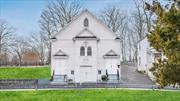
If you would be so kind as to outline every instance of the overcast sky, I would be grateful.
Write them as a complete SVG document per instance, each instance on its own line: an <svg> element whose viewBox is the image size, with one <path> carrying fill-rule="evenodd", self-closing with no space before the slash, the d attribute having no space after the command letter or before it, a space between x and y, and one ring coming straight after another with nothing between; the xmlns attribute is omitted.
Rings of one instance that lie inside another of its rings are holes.
<svg viewBox="0 0 180 101"><path fill-rule="evenodd" d="M47 0L0 0L0 19L4 19L5 20L11 25L17 29L16 33L23 35L27 35L31 33L32 32L38 32L39 30L39 26L38 21L40 18L41 13L44 8L45 8L47 4ZM129 12L134 10L134 4L133 0L79 0L78 2L82 3L83 4L83 8L87 8L88 9L95 14L99 12L105 7L115 5L120 7L121 9L126 11Z"/></svg>

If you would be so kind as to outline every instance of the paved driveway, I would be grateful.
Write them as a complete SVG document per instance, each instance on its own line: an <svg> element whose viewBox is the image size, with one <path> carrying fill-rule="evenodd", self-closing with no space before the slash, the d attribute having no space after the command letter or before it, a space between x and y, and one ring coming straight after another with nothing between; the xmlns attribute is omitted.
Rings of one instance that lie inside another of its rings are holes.
<svg viewBox="0 0 180 101"><path fill-rule="evenodd" d="M125 84L142 84L146 85L151 84L155 84L147 77L149 76L140 73L136 71L136 67L134 66L122 65L122 72L121 70L122 76L122 83Z"/></svg>

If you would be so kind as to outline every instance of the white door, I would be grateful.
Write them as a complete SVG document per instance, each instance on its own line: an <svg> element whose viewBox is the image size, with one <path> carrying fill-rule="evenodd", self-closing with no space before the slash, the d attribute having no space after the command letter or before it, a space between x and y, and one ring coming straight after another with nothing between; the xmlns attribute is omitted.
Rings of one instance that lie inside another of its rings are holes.
<svg viewBox="0 0 180 101"><path fill-rule="evenodd" d="M96 82L96 74L92 67L80 67L80 82Z"/></svg>
<svg viewBox="0 0 180 101"><path fill-rule="evenodd" d="M108 74L117 74L117 60L115 59L107 59L106 62L106 68L108 72Z"/></svg>
<svg viewBox="0 0 180 101"><path fill-rule="evenodd" d="M64 59L56 59L56 64L55 71L55 75L65 75L65 68L66 70L65 63L66 63Z"/></svg>

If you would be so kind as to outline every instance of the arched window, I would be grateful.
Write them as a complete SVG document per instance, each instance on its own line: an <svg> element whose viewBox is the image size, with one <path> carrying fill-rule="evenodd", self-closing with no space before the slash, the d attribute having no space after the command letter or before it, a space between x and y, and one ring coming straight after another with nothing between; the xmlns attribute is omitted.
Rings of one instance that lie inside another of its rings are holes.
<svg viewBox="0 0 180 101"><path fill-rule="evenodd" d="M85 56L85 48L82 46L80 49L80 56Z"/></svg>
<svg viewBox="0 0 180 101"><path fill-rule="evenodd" d="M93 48L89 47L87 49L87 56L92 56L92 49Z"/></svg>
<svg viewBox="0 0 180 101"><path fill-rule="evenodd" d="M85 18L84 21L84 26L87 27L89 26L89 22L87 18Z"/></svg>

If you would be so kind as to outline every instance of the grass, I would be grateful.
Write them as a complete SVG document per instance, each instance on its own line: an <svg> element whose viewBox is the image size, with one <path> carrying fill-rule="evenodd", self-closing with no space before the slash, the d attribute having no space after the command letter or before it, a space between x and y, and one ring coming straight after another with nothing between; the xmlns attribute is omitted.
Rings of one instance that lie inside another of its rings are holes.
<svg viewBox="0 0 180 101"><path fill-rule="evenodd" d="M50 68L31 68L27 67L29 68L0 68L0 79L30 79L45 78L50 78Z"/></svg>
<svg viewBox="0 0 180 101"><path fill-rule="evenodd" d="M180 91L156 91L134 90L116 89L93 89L89 90L48 90L30 91L1 91L0 94L0 101L179 101L180 99Z"/></svg>

